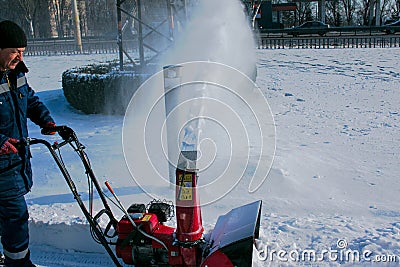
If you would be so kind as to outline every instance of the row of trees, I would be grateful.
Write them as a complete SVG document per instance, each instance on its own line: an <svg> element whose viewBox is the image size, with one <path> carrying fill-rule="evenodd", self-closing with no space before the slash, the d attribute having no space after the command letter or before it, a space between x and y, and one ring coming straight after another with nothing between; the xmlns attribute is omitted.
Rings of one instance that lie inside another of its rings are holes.
<svg viewBox="0 0 400 267"><path fill-rule="evenodd" d="M1 7L0 10L0 20L12 20L22 26L30 38L68 37L74 36L73 4L73 0L0 0ZM80 27L82 36L102 36L116 31L117 24L116 11L116 5L115 0L76 0L79 13L80 23Z"/></svg>
<svg viewBox="0 0 400 267"><path fill-rule="evenodd" d="M119 3L122 10L122 21L125 34L131 36L136 33L138 25L138 21L133 19L132 15L137 17L138 13L138 6L141 6L142 21L149 25L159 25L161 21L165 20L167 16L167 1L176 3L182 1L192 2L198 0L140 0L140 5L138 0L0 0L0 20L12 20L22 26L30 38L53 38L74 37L77 28L74 22L79 21L80 36L90 37L117 38L117 3ZM77 8L79 20L77 20L74 12L75 3ZM150 28L148 27L143 30L145 34Z"/></svg>
<svg viewBox="0 0 400 267"><path fill-rule="evenodd" d="M374 0L327 0L325 3L325 22L331 25L338 26L348 26L363 25L367 26L376 25L381 25L388 20L397 20L400 16L400 0L382 0L378 1ZM295 14L289 15L289 20L293 20L292 16L297 16L297 20L300 24L305 21L318 19L319 16L316 2L297 2L298 9ZM378 19L378 24L376 20L376 19Z"/></svg>
<svg viewBox="0 0 400 267"><path fill-rule="evenodd" d="M10 19L16 22L22 26L31 38L70 37L74 36L73 2L76 1L80 20L80 28L82 36L97 36L113 38L116 36L117 22L117 9L116 4L117 0L0 0L0 20ZM325 21L330 24L335 26L358 25L374 25L375 19L372 15L371 10L377 7L376 0L326 0L325 9ZM283 17L286 26L293 26L308 20L317 19L320 15L317 8L317 2L293 0L274 0L273 3L292 2L296 2L298 9L294 12L284 12ZM379 16L378 18L381 23L390 18L395 19L399 18L400 12L400 0L379 0ZM167 1L176 2L178 0L142 0L142 7L144 16L150 16L145 11L150 11L158 7L164 9ZM129 12L135 12L135 7L138 0L124 0L124 5ZM249 1L241 0L251 6L266 0L255 0Z"/></svg>
<svg viewBox="0 0 400 267"><path fill-rule="evenodd" d="M295 3L298 8L294 11L283 11L280 15L279 21L273 18L273 21L282 23L286 27L296 26L306 21L315 20L320 20L324 17L325 22L331 25L338 26L380 25L389 20L396 20L400 18L400 0L323 0L272 0L272 4L289 3ZM242 0L246 5L247 9L252 16L255 20L259 5L270 0Z"/></svg>

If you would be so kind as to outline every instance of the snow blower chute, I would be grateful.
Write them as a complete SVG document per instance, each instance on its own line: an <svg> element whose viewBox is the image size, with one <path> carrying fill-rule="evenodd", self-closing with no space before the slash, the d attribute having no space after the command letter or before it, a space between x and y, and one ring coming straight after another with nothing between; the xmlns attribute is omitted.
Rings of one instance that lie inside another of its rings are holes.
<svg viewBox="0 0 400 267"><path fill-rule="evenodd" d="M175 208L171 203L154 200L147 205L143 204L133 204L127 209L123 209L125 214L120 220L115 219L106 197L91 167L83 145L79 141L74 131L66 126L59 126L55 129L64 141L52 144L42 139L31 139L27 141L29 145L42 144L48 148L58 166L78 204L89 223L93 239L104 247L116 266L122 266L121 259L124 264L138 266L165 266L226 267L230 266L247 267L252 265L253 244L259 233L261 206L261 200L234 209L224 215L219 217L214 229L210 233L204 234L202 223L201 209L196 189L197 183L197 171L196 167L197 151L181 151L176 171L176 189L175 196L176 204ZM98 194L103 204L103 209L93 215L91 207L92 196L87 206L82 199L61 157L57 154L64 145L71 145L83 163L90 185L89 195ZM176 219L176 228L164 224L175 213ZM108 225L103 228L98 224L101 217L108 217ZM107 181L107 186L116 199L116 204L124 208Z"/></svg>

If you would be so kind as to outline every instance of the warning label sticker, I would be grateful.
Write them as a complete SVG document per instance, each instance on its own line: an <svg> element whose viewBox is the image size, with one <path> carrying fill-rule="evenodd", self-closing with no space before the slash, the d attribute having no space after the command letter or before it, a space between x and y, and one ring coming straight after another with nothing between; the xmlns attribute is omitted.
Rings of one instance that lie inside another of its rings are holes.
<svg viewBox="0 0 400 267"><path fill-rule="evenodd" d="M152 215L148 215L150 214L146 215L142 218L142 221L149 221L151 219Z"/></svg>
<svg viewBox="0 0 400 267"><path fill-rule="evenodd" d="M185 174L182 180L182 174L180 174L179 177L180 184L179 191L178 199L181 200L192 200L193 198L192 183L193 175L191 174Z"/></svg>

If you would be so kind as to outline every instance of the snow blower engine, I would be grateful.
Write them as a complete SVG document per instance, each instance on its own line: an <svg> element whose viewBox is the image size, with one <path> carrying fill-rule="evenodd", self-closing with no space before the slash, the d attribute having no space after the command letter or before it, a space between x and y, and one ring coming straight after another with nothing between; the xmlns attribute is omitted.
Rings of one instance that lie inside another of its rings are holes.
<svg viewBox="0 0 400 267"><path fill-rule="evenodd" d="M202 223L201 209L196 189L198 180L196 167L197 151L181 151L176 169L175 200L175 208L171 202L154 200L147 204L133 204L126 210L107 181L106 185L115 198L115 204L124 211L125 215L120 220L116 220L108 204L106 195L103 191L95 176L85 151L85 147L80 143L74 131L66 126L59 126L55 129L64 140L60 143L56 142L51 145L48 141L41 139L28 139L28 144L44 144L50 151L83 213L88 221L94 240L103 245L115 265L122 267L121 259L124 264L138 266L225 267L252 267L253 244L259 233L261 206L261 200L234 209L226 214L219 217L213 230L205 235ZM73 180L59 154L60 148L67 144L71 145L82 161L89 182L89 204L85 204L82 200ZM94 215L91 208L94 190L98 194L103 204L104 208ZM104 228L99 225L100 217L108 216L108 225ZM175 215L176 219L176 228L165 223ZM115 249L110 248L115 245Z"/></svg>

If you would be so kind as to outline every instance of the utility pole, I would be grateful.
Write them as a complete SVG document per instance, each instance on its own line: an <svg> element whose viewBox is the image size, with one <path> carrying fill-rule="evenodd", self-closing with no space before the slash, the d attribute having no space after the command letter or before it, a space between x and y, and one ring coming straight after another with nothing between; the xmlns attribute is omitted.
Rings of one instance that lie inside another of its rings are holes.
<svg viewBox="0 0 400 267"><path fill-rule="evenodd" d="M137 0L136 5L137 3L137 16L139 21L138 26L138 38L139 52L140 66L143 68L145 64L144 56L144 52L143 45L144 45L143 40L143 34L142 15L142 9L141 0Z"/></svg>
<svg viewBox="0 0 400 267"><path fill-rule="evenodd" d="M169 36L171 40L174 38L174 17L172 7L171 1L169 0L167 0L167 12L168 16L169 30Z"/></svg>
<svg viewBox="0 0 400 267"><path fill-rule="evenodd" d="M318 17L321 22L325 23L326 21L326 1L324 0L319 0L318 3Z"/></svg>
<svg viewBox="0 0 400 267"><path fill-rule="evenodd" d="M80 26L79 13L78 11L77 0L74 0L72 1L73 5L73 12L75 28L75 38L78 50L82 53L83 49L82 48L82 44Z"/></svg>
<svg viewBox="0 0 400 267"><path fill-rule="evenodd" d="M369 17L368 26L372 26L373 19L374 15L376 0L369 0Z"/></svg>
<svg viewBox="0 0 400 267"><path fill-rule="evenodd" d="M122 21L121 0L117 0L117 13L118 31L118 37L119 55L120 68L121 72L124 68L123 59L123 53L122 30Z"/></svg>
<svg viewBox="0 0 400 267"><path fill-rule="evenodd" d="M375 24L376 26L380 26L381 24L381 2L380 0L376 0L375 5Z"/></svg>

